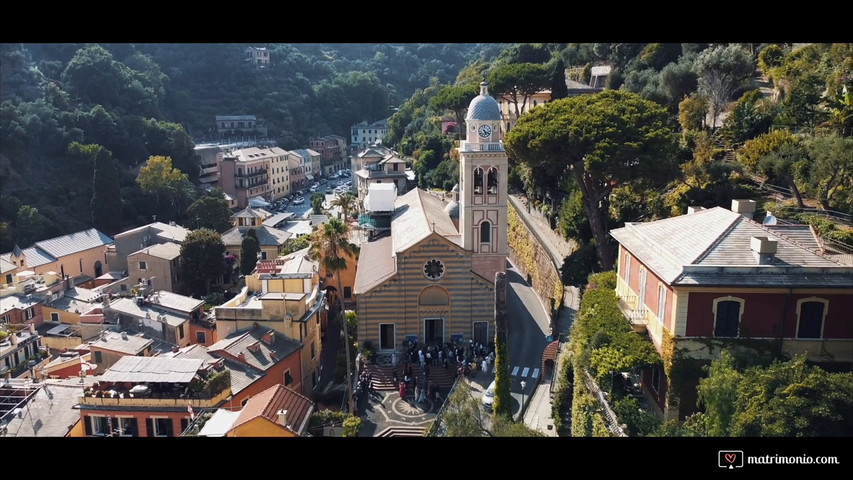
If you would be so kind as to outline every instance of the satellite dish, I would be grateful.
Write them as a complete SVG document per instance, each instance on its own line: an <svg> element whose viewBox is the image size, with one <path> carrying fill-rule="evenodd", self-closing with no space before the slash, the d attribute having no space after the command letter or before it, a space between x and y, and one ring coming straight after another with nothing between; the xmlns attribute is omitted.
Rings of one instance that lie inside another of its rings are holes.
<svg viewBox="0 0 853 480"><path fill-rule="evenodd" d="M776 225L777 223L777 217L773 216L771 212L767 212L767 214L763 221L763 225Z"/></svg>

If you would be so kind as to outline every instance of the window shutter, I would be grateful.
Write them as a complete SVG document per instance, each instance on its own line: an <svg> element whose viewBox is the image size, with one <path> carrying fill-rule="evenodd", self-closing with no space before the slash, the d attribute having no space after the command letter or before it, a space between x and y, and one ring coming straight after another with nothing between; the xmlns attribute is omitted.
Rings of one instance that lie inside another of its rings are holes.
<svg viewBox="0 0 853 480"><path fill-rule="evenodd" d="M165 436L169 437L173 437L174 436L173 425L173 420L171 419L166 419L165 423L166 425L166 429Z"/></svg>
<svg viewBox="0 0 853 480"><path fill-rule="evenodd" d="M139 436L138 425L138 421L135 417L130 420L130 429L128 430L131 434L132 436L137 437Z"/></svg>
<svg viewBox="0 0 853 480"><path fill-rule="evenodd" d="M112 431L113 435L118 435L119 427L119 419L116 417L112 417L111 420Z"/></svg>
<svg viewBox="0 0 853 480"><path fill-rule="evenodd" d="M84 427L85 429L85 433L88 437L92 435L92 430L90 418L89 416L83 416Z"/></svg>
<svg viewBox="0 0 853 480"><path fill-rule="evenodd" d="M147 434L148 437L154 437L155 435L153 424L153 422L151 418L146 418L145 420L146 424Z"/></svg>

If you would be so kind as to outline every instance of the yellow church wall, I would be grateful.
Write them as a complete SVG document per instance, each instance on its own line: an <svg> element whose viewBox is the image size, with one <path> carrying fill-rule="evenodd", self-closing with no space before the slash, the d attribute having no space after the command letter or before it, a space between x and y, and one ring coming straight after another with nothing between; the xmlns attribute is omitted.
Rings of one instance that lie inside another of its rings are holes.
<svg viewBox="0 0 853 480"><path fill-rule="evenodd" d="M472 338L474 321L488 322L490 337L494 332L494 286L471 271L471 254L435 233L397 257L397 275L358 297L357 308L359 322L358 337L360 342L370 341L380 348L380 324L395 323L395 348L400 349L407 335L416 335L420 343L425 341L424 320L428 318L444 318L443 341L450 341L452 335L461 334L465 340ZM423 273L423 264L433 258L442 260L445 266L445 274L437 281L428 280ZM432 295L422 295L432 286ZM441 302L442 293L446 295L447 301ZM422 299L430 304L421 304Z"/></svg>

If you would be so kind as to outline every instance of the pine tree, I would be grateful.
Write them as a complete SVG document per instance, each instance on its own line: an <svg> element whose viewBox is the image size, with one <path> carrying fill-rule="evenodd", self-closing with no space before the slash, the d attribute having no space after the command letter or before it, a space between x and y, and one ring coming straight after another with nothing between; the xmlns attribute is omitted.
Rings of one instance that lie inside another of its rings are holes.
<svg viewBox="0 0 853 480"><path fill-rule="evenodd" d="M98 147L94 162L93 185L93 194L91 202L92 212L92 223L95 228L108 235L113 235L121 230L122 224L122 206L120 186L117 170L113 162L111 153L103 147Z"/></svg>

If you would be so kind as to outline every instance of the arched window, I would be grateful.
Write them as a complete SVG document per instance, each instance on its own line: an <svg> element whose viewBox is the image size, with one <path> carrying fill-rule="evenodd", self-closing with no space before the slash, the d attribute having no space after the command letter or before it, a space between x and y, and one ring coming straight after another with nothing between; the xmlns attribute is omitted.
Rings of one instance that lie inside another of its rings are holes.
<svg viewBox="0 0 853 480"><path fill-rule="evenodd" d="M496 167L491 167L488 172L488 176L487 185L489 194L496 195L498 187L498 171Z"/></svg>
<svg viewBox="0 0 853 480"><path fill-rule="evenodd" d="M479 195L483 193L483 176L484 174L483 169L478 167L474 171L474 193Z"/></svg>
<svg viewBox="0 0 853 480"><path fill-rule="evenodd" d="M728 296L730 297L722 297L714 300L713 304L714 322L714 337L739 337L739 328L744 308L744 299Z"/></svg>
<svg viewBox="0 0 853 480"><path fill-rule="evenodd" d="M487 221L485 221L480 224L480 243L490 243L491 234L491 224Z"/></svg>
<svg viewBox="0 0 853 480"><path fill-rule="evenodd" d="M809 297L798 301L797 306L798 319L797 330L797 338L823 338L823 330L824 322L828 309L828 300L815 297Z"/></svg>

